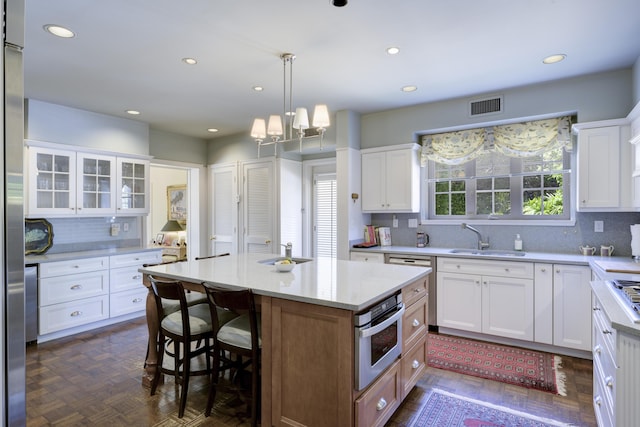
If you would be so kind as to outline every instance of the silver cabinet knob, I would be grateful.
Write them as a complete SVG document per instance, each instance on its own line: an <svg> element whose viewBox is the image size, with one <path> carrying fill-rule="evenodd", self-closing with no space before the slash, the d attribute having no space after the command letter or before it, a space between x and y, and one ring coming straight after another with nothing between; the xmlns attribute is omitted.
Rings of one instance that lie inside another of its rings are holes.
<svg viewBox="0 0 640 427"><path fill-rule="evenodd" d="M413 369L417 369L420 365L419 361L418 360L414 360L412 363L412 367Z"/></svg>
<svg viewBox="0 0 640 427"><path fill-rule="evenodd" d="M383 410L387 405L387 401L383 398L380 398L380 399L376 406L376 410L379 411Z"/></svg>

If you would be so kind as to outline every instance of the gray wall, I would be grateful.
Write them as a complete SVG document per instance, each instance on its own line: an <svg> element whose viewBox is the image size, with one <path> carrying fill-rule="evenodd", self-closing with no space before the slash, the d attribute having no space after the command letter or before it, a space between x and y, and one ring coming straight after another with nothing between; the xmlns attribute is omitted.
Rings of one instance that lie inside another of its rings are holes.
<svg viewBox="0 0 640 427"><path fill-rule="evenodd" d="M182 162L205 165L207 157L207 144L206 140L153 129L149 129L149 154L156 159L168 160Z"/></svg>

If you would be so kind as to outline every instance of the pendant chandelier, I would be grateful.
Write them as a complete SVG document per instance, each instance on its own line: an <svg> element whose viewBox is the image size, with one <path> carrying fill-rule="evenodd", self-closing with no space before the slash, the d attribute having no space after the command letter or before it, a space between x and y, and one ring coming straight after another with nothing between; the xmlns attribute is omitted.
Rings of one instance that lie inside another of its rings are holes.
<svg viewBox="0 0 640 427"><path fill-rule="evenodd" d="M293 63L296 56L290 53L285 53L279 56L283 63L283 115L269 115L268 123L263 117L254 119L251 131L251 137L255 139L258 147L258 158L260 154L260 148L265 145L274 145L274 155L277 155L277 144L298 141L301 152L303 140L320 136L320 150L322 150L323 135L330 123L328 110L326 104L319 104L315 106L313 115L312 126L317 130L317 135L305 136L305 130L310 128L307 108L297 107L293 113L293 96L292 92L293 82ZM294 129L298 135L294 137Z"/></svg>

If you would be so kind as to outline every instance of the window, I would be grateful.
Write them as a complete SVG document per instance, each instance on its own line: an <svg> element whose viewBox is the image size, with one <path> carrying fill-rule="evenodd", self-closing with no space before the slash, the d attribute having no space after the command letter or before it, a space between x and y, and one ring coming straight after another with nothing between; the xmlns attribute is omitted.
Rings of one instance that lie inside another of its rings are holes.
<svg viewBox="0 0 640 427"><path fill-rule="evenodd" d="M431 219L457 219L562 220L570 218L570 197L571 167L570 138L560 138L557 129L554 136L545 135L546 142L540 142L539 135L543 132L532 132L532 144L527 146L526 131L534 129L538 122L527 122L522 124L508 125L513 133L509 134L502 128L498 137L497 128L477 129L430 136L427 144L423 142L427 156L427 205L426 218ZM544 121L543 128L544 133L554 126L558 128L559 118L554 122ZM498 146L504 140L505 146Z"/></svg>
<svg viewBox="0 0 640 427"><path fill-rule="evenodd" d="M337 230L337 183L335 174L332 173L328 174L316 174L314 177L314 246L314 256L337 257L337 246L336 242Z"/></svg>

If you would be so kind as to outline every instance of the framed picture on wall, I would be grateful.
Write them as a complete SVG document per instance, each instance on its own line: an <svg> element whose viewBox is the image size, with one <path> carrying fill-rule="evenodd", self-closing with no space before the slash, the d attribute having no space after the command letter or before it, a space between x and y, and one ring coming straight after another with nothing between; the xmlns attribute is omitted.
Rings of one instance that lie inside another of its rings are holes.
<svg viewBox="0 0 640 427"><path fill-rule="evenodd" d="M174 185L167 187L167 206L168 220L176 220L183 224L187 221L187 200L186 185Z"/></svg>

